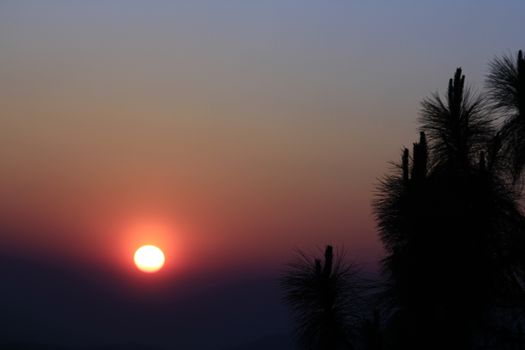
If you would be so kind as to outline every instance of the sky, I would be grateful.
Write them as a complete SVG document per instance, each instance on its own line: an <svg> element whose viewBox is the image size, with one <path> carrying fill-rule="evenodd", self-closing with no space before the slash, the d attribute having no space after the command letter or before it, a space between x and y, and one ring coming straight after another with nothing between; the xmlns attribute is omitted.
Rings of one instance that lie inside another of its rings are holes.
<svg viewBox="0 0 525 350"><path fill-rule="evenodd" d="M162 246L167 256L165 279L193 280L201 276L216 276L216 280L234 281L248 275L275 275L296 249L316 252L326 243L345 249L349 258L374 272L383 253L370 207L376 184L399 156L402 148L416 142L419 102L431 93L444 90L455 68L462 66L470 84L481 91L490 59L523 48L523 1L312 1L308 0L210 1L2 1L0 8L0 255L80 269L101 269L130 280L138 278L132 264L132 251L145 242Z"/></svg>

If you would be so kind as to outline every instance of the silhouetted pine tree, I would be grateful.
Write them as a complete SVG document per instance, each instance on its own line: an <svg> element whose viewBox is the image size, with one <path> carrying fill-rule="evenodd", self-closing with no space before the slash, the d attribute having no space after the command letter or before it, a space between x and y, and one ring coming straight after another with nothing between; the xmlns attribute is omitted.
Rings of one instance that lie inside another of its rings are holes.
<svg viewBox="0 0 525 350"><path fill-rule="evenodd" d="M492 106L504 122L500 132L503 143L503 149L509 160L510 166L514 180L517 181L525 166L525 59L521 50L520 50L515 57L505 56L493 60L490 64L490 72L487 77L487 85L489 92L489 96Z"/></svg>
<svg viewBox="0 0 525 350"><path fill-rule="evenodd" d="M314 259L299 251L298 260L288 265L288 269L281 279L282 286L286 303L291 307L296 323L296 333L299 344L303 349L322 350L353 349L353 329L359 315L358 309L361 304L357 272L352 265L345 264L341 256L334 259L333 248L327 245L324 257L324 262L318 259Z"/></svg>
<svg viewBox="0 0 525 350"><path fill-rule="evenodd" d="M439 348L453 344L465 348L473 346L473 331L497 299L520 290L519 281L515 272L520 266L517 252L513 245L522 247L523 221L516 202L517 196L513 188L507 185L498 165L501 160L499 145L495 140L493 122L481 97L472 95L465 87L465 79L459 68L449 83L448 92L445 101L437 94L422 102L420 142L414 145L412 161L408 149L404 150L399 173L387 176L381 183L374 205L381 236L387 252L383 267L389 278L386 292L394 311L393 321L404 335L398 341L399 347L422 348ZM433 343L423 343L433 338Z"/></svg>
<svg viewBox="0 0 525 350"><path fill-rule="evenodd" d="M487 112L482 98L471 93L469 89L465 87L465 78L460 67L455 72L454 78L450 79L445 102L436 92L432 97L423 100L420 121L422 125L421 129L426 133L429 139L433 160L439 168L444 168L458 175L460 174L467 175L471 167L476 165L480 153L486 149L487 144L494 134L493 122Z"/></svg>

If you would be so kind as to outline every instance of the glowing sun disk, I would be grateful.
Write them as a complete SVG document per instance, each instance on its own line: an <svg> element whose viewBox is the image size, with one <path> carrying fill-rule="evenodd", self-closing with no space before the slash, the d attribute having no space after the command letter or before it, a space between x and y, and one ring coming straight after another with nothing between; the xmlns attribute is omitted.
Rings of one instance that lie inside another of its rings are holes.
<svg viewBox="0 0 525 350"><path fill-rule="evenodd" d="M164 254L161 249L155 246L151 245L145 245L137 249L134 255L134 261L138 269L144 272L151 273L160 270L163 266L165 262L165 258Z"/></svg>

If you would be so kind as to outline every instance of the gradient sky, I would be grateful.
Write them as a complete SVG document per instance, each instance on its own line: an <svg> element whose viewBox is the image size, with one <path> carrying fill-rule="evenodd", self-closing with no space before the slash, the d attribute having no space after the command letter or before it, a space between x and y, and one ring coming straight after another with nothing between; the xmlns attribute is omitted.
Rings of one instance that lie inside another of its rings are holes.
<svg viewBox="0 0 525 350"><path fill-rule="evenodd" d="M171 270L186 273L221 270L232 277L238 270L277 271L297 247L311 252L327 243L346 248L351 258L373 269L382 253L370 207L376 182L399 156L401 148L417 139L417 118L420 100L436 90L443 91L456 67L462 66L470 83L481 90L489 59L524 47L523 18L524 1L311 1L307 0L221 1L2 1L0 7L0 242L2 254L76 259L93 266L130 269L133 249L140 243L156 243L166 250Z"/></svg>
<svg viewBox="0 0 525 350"><path fill-rule="evenodd" d="M432 92L446 87L447 79L458 65L462 65L471 83L480 88L489 59L523 46L523 1L458 1L368 2L364 4L351 1L207 1L2 1L0 5L0 92L1 122L0 205L3 243L31 249L110 258L127 234L123 228L138 223L160 223L170 226L180 255L198 256L199 262L184 258L186 264L219 264L233 257L261 265L282 260L293 248L310 248L329 242L345 246L358 261L373 262L381 253L369 207L375 182L388 169L387 162L398 158L401 147L416 139L418 101Z"/></svg>

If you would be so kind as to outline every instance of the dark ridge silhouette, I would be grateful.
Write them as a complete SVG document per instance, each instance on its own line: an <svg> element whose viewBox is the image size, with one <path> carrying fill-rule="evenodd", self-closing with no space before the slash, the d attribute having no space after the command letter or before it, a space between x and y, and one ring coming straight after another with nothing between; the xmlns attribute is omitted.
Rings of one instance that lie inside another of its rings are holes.
<svg viewBox="0 0 525 350"><path fill-rule="evenodd" d="M60 346L52 344L48 344L25 342L0 342L0 349L11 350L166 350L162 347L158 347L141 345L126 344L120 345L94 346L89 347L87 346L82 346L68 347Z"/></svg>
<svg viewBox="0 0 525 350"><path fill-rule="evenodd" d="M363 302L360 291L362 286L354 266L344 263L342 254L334 258L333 247L327 245L323 261L311 257L301 252L298 253L298 259L288 265L288 269L281 279L281 284L284 291L284 300L291 308L296 324L295 330L298 342L302 349L354 349L355 337L355 327L360 317L360 306Z"/></svg>
<svg viewBox="0 0 525 350"><path fill-rule="evenodd" d="M20 342L0 342L0 349L19 350L70 350L70 348L54 345L36 343Z"/></svg>
<svg viewBox="0 0 525 350"><path fill-rule="evenodd" d="M223 350L269 350L267 349L276 350L291 350L296 349L291 338L289 334L284 334L280 335L275 335L263 337L259 339L236 346L220 349Z"/></svg>
<svg viewBox="0 0 525 350"><path fill-rule="evenodd" d="M280 291L275 274L256 273L251 269L234 276L180 276L171 283L163 283L162 290L156 289L151 292L129 281L118 281L120 271L106 271L90 266L80 266L74 263L56 265L44 259L28 259L21 257L7 257L0 255L0 349L10 349L13 345L29 348L38 346L64 350L121 349L151 348L157 350L172 349L210 350L256 339L262 334L280 333L289 329L290 324L286 308L280 302ZM201 337L203 329L207 337Z"/></svg>

